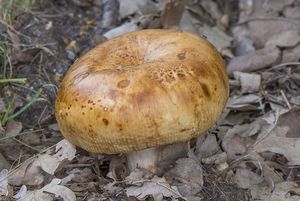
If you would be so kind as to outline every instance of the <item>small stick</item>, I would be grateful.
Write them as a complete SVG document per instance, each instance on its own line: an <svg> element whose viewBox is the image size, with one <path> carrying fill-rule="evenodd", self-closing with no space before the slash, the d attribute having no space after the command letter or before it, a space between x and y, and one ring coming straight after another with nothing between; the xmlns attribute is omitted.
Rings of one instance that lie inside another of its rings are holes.
<svg viewBox="0 0 300 201"><path fill-rule="evenodd" d="M280 90L280 92L286 104L289 109L293 109L292 108L283 90Z"/></svg>

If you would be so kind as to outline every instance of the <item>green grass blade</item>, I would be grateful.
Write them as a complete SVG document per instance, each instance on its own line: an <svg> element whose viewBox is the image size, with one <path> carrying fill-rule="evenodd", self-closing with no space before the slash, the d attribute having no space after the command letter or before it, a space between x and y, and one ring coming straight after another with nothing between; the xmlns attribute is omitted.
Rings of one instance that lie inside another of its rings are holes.
<svg viewBox="0 0 300 201"><path fill-rule="evenodd" d="M39 90L26 105L25 105L19 110L11 115L7 117L7 121L14 118L18 116L26 110L39 98L42 93L42 90Z"/></svg>

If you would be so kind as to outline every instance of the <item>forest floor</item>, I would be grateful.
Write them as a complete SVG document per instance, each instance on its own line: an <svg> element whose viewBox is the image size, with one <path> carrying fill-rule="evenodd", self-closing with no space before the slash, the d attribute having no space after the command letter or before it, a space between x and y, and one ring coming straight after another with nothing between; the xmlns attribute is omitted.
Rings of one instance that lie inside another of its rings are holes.
<svg viewBox="0 0 300 201"><path fill-rule="evenodd" d="M264 1L256 0L239 1L235 0L188 0L182 13L180 7L182 0L161 1L157 0L90 0L86 1L72 0L53 1L49 0L23 1L9 0L0 0L0 119L0 200L115 200L186 200L190 201L209 200L227 201L236 200L300 200L300 132L300 0L279 1L275 0ZM226 63L230 86L230 96L226 107L217 124L209 131L197 139L186 157L179 159L161 178L141 170L128 174L123 156L94 155L74 146L63 139L56 122L54 114L56 93L60 82L70 66L75 60L92 48L108 39L126 32L152 28L171 28L189 31L205 37L215 46L222 55ZM117 159L119 163L112 165Z"/></svg>

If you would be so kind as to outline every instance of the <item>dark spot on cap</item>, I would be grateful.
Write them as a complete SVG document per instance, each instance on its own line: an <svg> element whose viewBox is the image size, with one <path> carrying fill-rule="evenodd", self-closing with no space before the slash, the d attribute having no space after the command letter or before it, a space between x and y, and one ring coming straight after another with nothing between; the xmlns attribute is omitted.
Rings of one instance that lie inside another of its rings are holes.
<svg viewBox="0 0 300 201"><path fill-rule="evenodd" d="M105 125L107 126L109 123L109 121L107 119L103 118L102 120Z"/></svg>
<svg viewBox="0 0 300 201"><path fill-rule="evenodd" d="M181 73L177 73L177 76L180 78L184 78L185 76L185 74Z"/></svg>
<svg viewBox="0 0 300 201"><path fill-rule="evenodd" d="M179 60L184 60L186 57L186 52L181 52L183 53L179 53L177 56Z"/></svg>
<svg viewBox="0 0 300 201"><path fill-rule="evenodd" d="M119 82L118 81L117 87L120 88L125 88L130 84L130 80L123 80Z"/></svg>
<svg viewBox="0 0 300 201"><path fill-rule="evenodd" d="M134 103L135 101L138 105L142 105L147 102L148 102L152 95L150 91L143 91L133 96L134 100L135 99Z"/></svg>
<svg viewBox="0 0 300 201"><path fill-rule="evenodd" d="M204 83L199 82L201 87L203 91L205 96L209 98L210 98L211 95L209 90L208 86Z"/></svg>
<svg viewBox="0 0 300 201"><path fill-rule="evenodd" d="M122 124L117 124L119 131L122 131L123 129L123 128Z"/></svg>
<svg viewBox="0 0 300 201"><path fill-rule="evenodd" d="M205 68L200 67L197 67L193 68L193 71L195 75L200 76L204 76L202 77L206 76L207 72L203 69Z"/></svg>

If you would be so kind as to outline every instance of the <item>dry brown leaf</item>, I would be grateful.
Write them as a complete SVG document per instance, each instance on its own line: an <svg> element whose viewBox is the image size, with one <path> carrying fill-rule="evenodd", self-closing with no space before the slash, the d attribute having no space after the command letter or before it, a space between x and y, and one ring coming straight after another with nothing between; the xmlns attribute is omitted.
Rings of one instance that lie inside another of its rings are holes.
<svg viewBox="0 0 300 201"><path fill-rule="evenodd" d="M17 135L22 131L23 127L23 126L21 122L13 121L15 120L10 120L7 124L7 126L5 132L5 136L7 137L11 137Z"/></svg>
<svg viewBox="0 0 300 201"><path fill-rule="evenodd" d="M218 4L214 1L206 1L204 0L199 2L202 7L203 7L205 11L209 13L210 16L216 20L219 20L223 15L220 9L219 8Z"/></svg>
<svg viewBox="0 0 300 201"><path fill-rule="evenodd" d="M120 3L119 14L121 18L124 18L134 14L146 15L156 13L157 11L155 3L153 1L141 0L121 0Z"/></svg>
<svg viewBox="0 0 300 201"><path fill-rule="evenodd" d="M300 7L298 6L294 6L296 7L286 7L283 9L283 13L285 17L289 18L300 19Z"/></svg>
<svg viewBox="0 0 300 201"><path fill-rule="evenodd" d="M196 154L199 159L214 155L216 153L220 150L219 144L218 144L216 136L213 134L205 134L207 135L203 135L197 138L196 147Z"/></svg>
<svg viewBox="0 0 300 201"><path fill-rule="evenodd" d="M199 34L198 31L199 26L198 24L198 20L191 15L188 11L188 10L185 9L185 11L183 13L181 20L179 24L179 28L185 31L187 31L191 32L195 34Z"/></svg>
<svg viewBox="0 0 300 201"><path fill-rule="evenodd" d="M231 41L232 43L233 38L222 31L217 27L212 27L205 25L201 27L200 26L199 32L206 37L208 41L212 43L217 49L217 50L223 54L227 50L231 48ZM231 57L232 54L231 52L231 55L225 55Z"/></svg>
<svg viewBox="0 0 300 201"><path fill-rule="evenodd" d="M234 74L234 78L240 82L241 86L241 93L249 93L258 92L260 88L261 82L261 77L259 74L249 73L244 73L236 71L236 72L232 73Z"/></svg>
<svg viewBox="0 0 300 201"><path fill-rule="evenodd" d="M295 46L300 42L300 38L299 31L295 30L287 30L289 31L285 31L272 36L266 43L266 46L275 46L285 48L289 47L293 47Z"/></svg>
<svg viewBox="0 0 300 201"><path fill-rule="evenodd" d="M50 155L47 153L40 155L36 160L36 161L43 170L49 174L54 175L55 170L56 170L62 161L67 160L71 161L75 156L76 152L75 146L66 140L63 140L56 144L55 153L56 154Z"/></svg>
<svg viewBox="0 0 300 201"><path fill-rule="evenodd" d="M44 176L43 176L41 168L39 167L39 163L35 161L31 162L33 163L29 163L23 166L14 173L8 178L9 184L18 186L22 185L26 185L35 186L40 185L44 180Z"/></svg>
<svg viewBox="0 0 300 201"><path fill-rule="evenodd" d="M255 53L255 49L253 43L253 41L247 36L248 30L245 28L241 26L238 27L234 28L233 27L234 41L234 52L236 56L238 56L247 55Z"/></svg>
<svg viewBox="0 0 300 201"><path fill-rule="evenodd" d="M46 185L42 188L38 190L32 191L28 191L21 197L16 201L29 201L36 200L51 201L55 199L50 195L54 195L57 198L62 198L63 200L64 201L76 201L76 198L75 193L68 188L64 186L60 185L61 181L60 179L55 178L50 183Z"/></svg>
<svg viewBox="0 0 300 201"><path fill-rule="evenodd" d="M264 201L268 201L268 197L270 196L272 189L273 188L269 186L264 182L261 183L257 185L252 185L250 189L251 194L251 198L254 200L261 201L259 200Z"/></svg>
<svg viewBox="0 0 300 201"><path fill-rule="evenodd" d="M263 181L263 177L247 169L242 168L238 168L236 171L236 172L233 179L234 179L234 181L238 186L238 187L242 188L247 189L254 185L261 183Z"/></svg>
<svg viewBox="0 0 300 201"><path fill-rule="evenodd" d="M281 33L287 30L291 30L300 31L300 22L296 20L289 20L285 18L276 18L274 19L269 19L255 20L248 22L249 31L249 35L250 37L254 42L255 46L259 48L263 48L264 47L266 42L273 36L277 34Z"/></svg>
<svg viewBox="0 0 300 201"><path fill-rule="evenodd" d="M73 181L77 183L87 183L92 181L96 178L98 177L92 172L93 171L89 168L87 168L81 169L76 168L74 169L73 169L69 171L68 170L68 174L73 174L74 176L73 175L72 181Z"/></svg>
<svg viewBox="0 0 300 201"><path fill-rule="evenodd" d="M263 139L258 143L256 145L254 148L258 153L268 151L281 154L285 156L289 162L288 164L291 165L300 165L300 139L298 138L289 138L285 136L289 130L289 128L287 127L276 127L268 136Z"/></svg>
<svg viewBox="0 0 300 201"><path fill-rule="evenodd" d="M235 57L230 61L227 67L227 71L230 75L231 74L235 71L245 72L249 72L257 70L268 67L274 64L278 61L280 54L280 52L278 48L274 47L269 47L262 49L258 50L253 54L249 54L241 56Z"/></svg>
<svg viewBox="0 0 300 201"><path fill-rule="evenodd" d="M283 178L276 173L274 169L275 168L270 167L261 156L254 151L252 150L251 149L248 153L248 155L250 159L257 167L258 168L262 171L261 176L262 174L264 178L268 185L272 188L273 188L275 183L282 182L283 180Z"/></svg>
<svg viewBox="0 0 300 201"><path fill-rule="evenodd" d="M61 163L62 161L67 160L72 160L75 156L76 150L74 145L65 140L63 140L58 143L57 144L55 148L55 154L51 155L48 153L42 154L38 156L39 157L32 162L31 162L25 165L20 168L9 177L9 183L13 185L39 185L44 181L44 177L42 171L42 170L48 173L49 174L53 175L55 171Z"/></svg>
<svg viewBox="0 0 300 201"><path fill-rule="evenodd" d="M197 194L197 193L201 191L203 185L203 181L202 168L200 165L200 163L192 159L188 158L182 158L178 160L177 159L175 167L170 170L164 175L169 183L172 185L177 187L179 192L185 197L189 196L193 196Z"/></svg>
<svg viewBox="0 0 300 201"><path fill-rule="evenodd" d="M300 45L299 43L296 47L292 48L290 48L283 50L282 58L281 63L298 62L300 58Z"/></svg>
<svg viewBox="0 0 300 201"><path fill-rule="evenodd" d="M237 134L236 134L229 138L224 138L223 143L222 141L222 146L224 150L227 154L228 159L231 160L237 159L245 155L246 151L246 144L247 138L244 138L240 136Z"/></svg>
<svg viewBox="0 0 300 201"><path fill-rule="evenodd" d="M226 152L222 152L206 158L202 158L202 163L207 164L221 164L226 162L228 157L227 156Z"/></svg>
<svg viewBox="0 0 300 201"><path fill-rule="evenodd" d="M155 201L159 201L163 200L163 197L176 198L182 197L177 188L178 187L171 186L167 183L166 179L155 176L150 180L146 180L146 179L134 182L137 186L132 186L128 187L125 189L127 196L133 196L139 199L144 199L151 195L154 199Z"/></svg>
<svg viewBox="0 0 300 201"><path fill-rule="evenodd" d="M296 201L300 200L300 190L298 184L295 182L283 182L275 185L275 187L270 196L267 200L270 201L284 200L285 201Z"/></svg>
<svg viewBox="0 0 300 201"><path fill-rule="evenodd" d="M170 28L176 26L178 26L180 21L185 7L186 1L187 0L166 0L161 13L161 22L164 28Z"/></svg>
<svg viewBox="0 0 300 201"><path fill-rule="evenodd" d="M0 170L7 169L8 169L12 166L10 164L2 154L0 152Z"/></svg>
<svg viewBox="0 0 300 201"><path fill-rule="evenodd" d="M259 110L263 110L264 106L262 102L262 101L261 97L253 94L248 94L250 95L245 95L237 97L234 96L229 98L227 106L227 108L231 110L244 111Z"/></svg>

